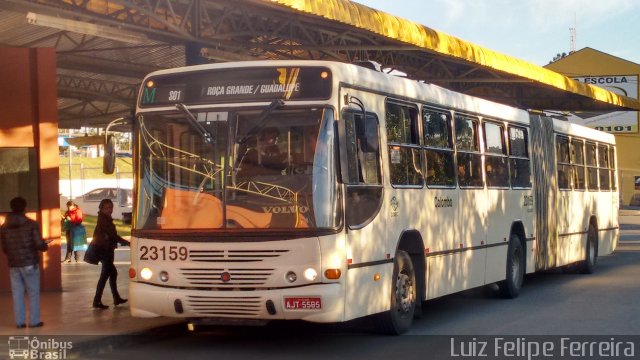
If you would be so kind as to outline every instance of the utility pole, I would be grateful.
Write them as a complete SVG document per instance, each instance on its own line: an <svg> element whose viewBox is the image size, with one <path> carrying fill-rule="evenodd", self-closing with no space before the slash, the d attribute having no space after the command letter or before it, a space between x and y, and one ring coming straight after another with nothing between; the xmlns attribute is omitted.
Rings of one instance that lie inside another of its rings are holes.
<svg viewBox="0 0 640 360"><path fill-rule="evenodd" d="M569 28L570 34L570 54L575 52L576 50L576 43L577 39L576 30L576 16L574 12L574 26Z"/></svg>

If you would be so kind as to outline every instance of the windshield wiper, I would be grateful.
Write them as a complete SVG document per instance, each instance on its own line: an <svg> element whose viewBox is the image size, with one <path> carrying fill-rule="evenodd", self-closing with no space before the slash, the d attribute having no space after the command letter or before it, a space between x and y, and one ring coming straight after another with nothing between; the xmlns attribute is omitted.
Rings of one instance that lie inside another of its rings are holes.
<svg viewBox="0 0 640 360"><path fill-rule="evenodd" d="M182 111L186 116L190 123L195 129L203 138L206 143L211 144L215 144L212 134L203 126L198 121L196 117L189 111L183 103L179 103L175 105L176 109Z"/></svg>
<svg viewBox="0 0 640 360"><path fill-rule="evenodd" d="M257 134L261 129L263 125L267 122L269 116L273 111L282 107L285 105L284 101L280 99L272 101L269 106L262 112L258 120L256 125L251 128L247 134L238 139L237 143L242 144L250 137Z"/></svg>

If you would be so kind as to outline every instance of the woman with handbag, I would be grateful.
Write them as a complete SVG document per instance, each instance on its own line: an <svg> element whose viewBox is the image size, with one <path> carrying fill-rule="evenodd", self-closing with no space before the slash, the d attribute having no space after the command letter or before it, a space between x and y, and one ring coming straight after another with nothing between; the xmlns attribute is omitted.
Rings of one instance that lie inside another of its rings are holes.
<svg viewBox="0 0 640 360"><path fill-rule="evenodd" d="M103 199L99 205L99 210L97 222L94 232L92 244L96 248L97 258L102 264L101 274L97 284L96 292L93 302L93 308L100 309L106 309L109 307L101 302L102 295L108 279L115 306L126 303L127 299L120 298L117 288L117 270L114 264L114 252L118 244L129 246L129 242L118 235L111 215L113 211L113 202L109 199Z"/></svg>

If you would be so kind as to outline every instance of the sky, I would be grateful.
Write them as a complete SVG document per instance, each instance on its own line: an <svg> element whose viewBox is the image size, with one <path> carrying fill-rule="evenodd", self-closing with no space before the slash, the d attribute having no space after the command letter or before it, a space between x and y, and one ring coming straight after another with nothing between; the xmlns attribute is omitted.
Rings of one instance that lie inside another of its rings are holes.
<svg viewBox="0 0 640 360"><path fill-rule="evenodd" d="M588 47L635 63L640 64L640 0L356 0L361 4L401 17L484 47L542 66L548 64L557 54L570 51L570 28L576 28L576 50Z"/></svg>

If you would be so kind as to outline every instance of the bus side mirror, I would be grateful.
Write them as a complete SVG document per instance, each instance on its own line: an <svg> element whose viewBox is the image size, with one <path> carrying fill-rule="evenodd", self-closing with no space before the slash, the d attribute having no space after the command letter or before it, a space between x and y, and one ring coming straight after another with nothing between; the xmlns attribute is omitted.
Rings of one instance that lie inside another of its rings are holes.
<svg viewBox="0 0 640 360"><path fill-rule="evenodd" d="M107 135L105 143L105 148L103 160L103 174L113 174L115 167L116 154L115 145L115 138L111 135Z"/></svg>
<svg viewBox="0 0 640 360"><path fill-rule="evenodd" d="M113 174L115 167L116 156L115 143L115 139L113 135L109 135L109 130L112 126L117 125L124 125L133 123L132 118L125 118L121 117L114 120L109 123L105 129L105 147L104 151L103 164L103 174Z"/></svg>

